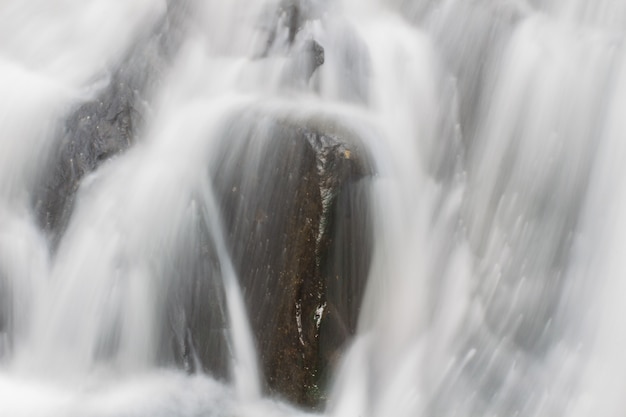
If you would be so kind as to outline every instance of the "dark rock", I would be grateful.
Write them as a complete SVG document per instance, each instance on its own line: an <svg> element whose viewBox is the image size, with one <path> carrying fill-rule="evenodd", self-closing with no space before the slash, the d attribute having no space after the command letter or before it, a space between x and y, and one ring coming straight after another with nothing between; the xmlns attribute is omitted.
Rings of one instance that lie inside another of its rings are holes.
<svg viewBox="0 0 626 417"><path fill-rule="evenodd" d="M327 61L331 64L326 78L333 80L334 93L341 100L355 103L368 104L370 97L370 81L372 70L371 58L366 44L354 28L346 21L327 19L329 7L326 1L285 0L276 5L270 6L261 20L258 37L266 40L261 42L260 50L254 55L258 58L267 58L273 56L288 56L291 60L286 66L284 77L284 84L291 87L313 82L311 86L314 90L319 91L319 80L310 80L317 69ZM323 39L315 39L312 22L317 20L322 21L330 42L324 44Z"/></svg>
<svg viewBox="0 0 626 417"><path fill-rule="evenodd" d="M78 188L83 177L113 155L129 147L134 140L135 126L139 124L140 113L133 107L134 100L133 93L129 86L115 75L111 84L96 101L84 104L68 119L59 154L55 160L51 175L48 176L41 198L36 202L40 221L45 230L55 235L63 229L69 218L74 195Z"/></svg>
<svg viewBox="0 0 626 417"><path fill-rule="evenodd" d="M292 0L285 0L277 5L269 6L267 12L262 16L261 31L266 37L266 41L259 52L256 58L267 58L271 56L290 57L283 74L283 84L293 87L297 87L308 83L314 73L325 61L324 47L308 33L302 34L303 25L311 19L319 17L307 2Z"/></svg>
<svg viewBox="0 0 626 417"><path fill-rule="evenodd" d="M300 45L296 51L292 55L288 65L286 65L283 75L283 84L292 87L305 87L319 66L323 64L325 60L324 49L318 42L312 39L308 39Z"/></svg>
<svg viewBox="0 0 626 417"><path fill-rule="evenodd" d="M323 2L307 0L283 0L277 4L269 6L266 12L262 17L261 27L266 34L266 43L264 49L261 53L262 58L267 56L272 49L276 49L280 33L287 33L286 44L278 46L279 49L285 46L289 48L295 45L298 37L303 28L308 22L322 18L323 13L327 10L327 6Z"/></svg>
<svg viewBox="0 0 626 417"><path fill-rule="evenodd" d="M288 36L287 40L289 45L293 45L296 39L298 33L306 22L319 17L310 1L300 0L282 0L279 4L276 10L274 27L268 41L268 47L275 41L276 33L282 29L286 29Z"/></svg>
<svg viewBox="0 0 626 417"><path fill-rule="evenodd" d="M214 173L216 191L221 200L221 206L234 265L238 271L268 391L304 406L314 407L322 405L328 369L344 344L356 329L356 322L369 268L371 245L371 232L367 206L367 180L372 171L366 155L352 136L323 121L302 123L288 120L269 120L253 117L246 123L240 118L227 130L228 144L224 146Z"/></svg>
<svg viewBox="0 0 626 417"><path fill-rule="evenodd" d="M141 37L127 53L110 76L106 84L93 100L81 103L71 110L64 127L60 133L56 153L51 157L33 202L41 226L50 236L55 246L65 228L73 207L75 194L84 176L95 170L105 161L129 148L136 140L148 111L147 102L151 92L160 81L161 74L182 38L180 26L183 19L185 2L168 2L168 12L152 31Z"/></svg>
<svg viewBox="0 0 626 417"><path fill-rule="evenodd" d="M288 39L290 44L293 44L297 33L300 28L302 23L301 8L299 2L300 1L293 0L289 1L283 1L278 11L283 15L285 24L287 25L288 31Z"/></svg>
<svg viewBox="0 0 626 417"><path fill-rule="evenodd" d="M325 59L324 53L324 49L316 40L310 39L305 42L303 48L303 53L307 62L307 78L310 78L314 71L320 66L324 63Z"/></svg>

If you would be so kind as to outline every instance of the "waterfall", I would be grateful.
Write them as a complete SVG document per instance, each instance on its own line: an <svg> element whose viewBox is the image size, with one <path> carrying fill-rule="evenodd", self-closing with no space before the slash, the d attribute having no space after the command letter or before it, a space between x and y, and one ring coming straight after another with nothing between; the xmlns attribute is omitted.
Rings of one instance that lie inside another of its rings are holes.
<svg viewBox="0 0 626 417"><path fill-rule="evenodd" d="M624 411L626 328L622 315L625 188L620 186L626 159L626 95L626 0L5 0L0 3L0 416L326 416L330 417L621 416Z"/></svg>

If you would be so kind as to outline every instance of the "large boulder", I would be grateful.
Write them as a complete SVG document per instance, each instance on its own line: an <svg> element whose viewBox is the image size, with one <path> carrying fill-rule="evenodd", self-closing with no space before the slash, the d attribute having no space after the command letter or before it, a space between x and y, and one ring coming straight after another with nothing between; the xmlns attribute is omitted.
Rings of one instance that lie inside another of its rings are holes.
<svg viewBox="0 0 626 417"><path fill-rule="evenodd" d="M241 283L268 392L304 406L315 407L322 404L329 370L338 358L341 349L355 330L369 267L371 247L371 228L368 210L368 180L373 172L367 156L354 134L323 120L295 121L288 118L274 120L255 116L241 118L227 127L227 141L222 148L213 175L233 261Z"/></svg>

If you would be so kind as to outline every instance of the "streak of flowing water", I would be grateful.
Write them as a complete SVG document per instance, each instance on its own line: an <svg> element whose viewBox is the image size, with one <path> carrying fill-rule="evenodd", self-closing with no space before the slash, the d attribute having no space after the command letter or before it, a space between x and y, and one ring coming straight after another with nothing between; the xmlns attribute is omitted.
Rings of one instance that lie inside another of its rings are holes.
<svg viewBox="0 0 626 417"><path fill-rule="evenodd" d="M366 185L373 230L371 260L356 333L334 364L323 414L330 417L435 416L622 416L626 409L626 322L623 318L625 214L626 52L624 48L626 0L231 0L0 0L0 416L289 416L311 414L267 393L261 350L252 326L271 318L251 316L234 253L237 224L251 223L240 208L229 214L221 186L226 170L253 177L253 193L273 195L278 186L256 176L264 136L278 135L278 126L295 124L299 133L314 125L351 133L362 154L341 153L345 159L361 157L374 168ZM305 345L301 304L296 305L299 343ZM48 199L58 213L54 222L40 212ZM241 151L236 139L244 130L254 143ZM321 211L328 210L327 183L321 184ZM223 149L251 156L245 167ZM327 310L326 302L316 308L317 330ZM257 231L272 213L254 213ZM191 336L194 314L207 318ZM202 372L201 360L208 357L216 372ZM317 159L319 175L330 165L327 157ZM266 291L257 303L279 304ZM327 219L321 216L318 246Z"/></svg>

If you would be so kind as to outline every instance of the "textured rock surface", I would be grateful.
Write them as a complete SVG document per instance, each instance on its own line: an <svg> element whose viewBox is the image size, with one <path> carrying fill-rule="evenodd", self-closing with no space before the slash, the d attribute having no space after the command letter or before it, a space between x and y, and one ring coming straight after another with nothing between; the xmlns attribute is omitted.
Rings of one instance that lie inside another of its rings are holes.
<svg viewBox="0 0 626 417"><path fill-rule="evenodd" d="M160 81L161 73L181 40L181 23L186 10L185 2L169 2L167 12L159 23L133 46L109 76L105 85L93 100L81 103L71 110L64 127L60 133L55 155L51 157L47 172L35 197L34 205L41 225L51 236L53 242L58 240L66 225L72 210L75 194L84 176L95 170L105 161L129 148L136 140L148 112L147 101L151 92Z"/></svg>
<svg viewBox="0 0 626 417"><path fill-rule="evenodd" d="M317 406L322 402L327 369L336 358L339 350L356 328L356 321L368 271L371 240L367 207L367 187L363 184L371 173L366 157L355 140L347 135L335 134L332 126L322 123L305 123L260 120L256 123L232 125L228 135L230 139L215 173L217 193L221 196L223 214L234 263L239 274L267 386L270 392L305 406Z"/></svg>

